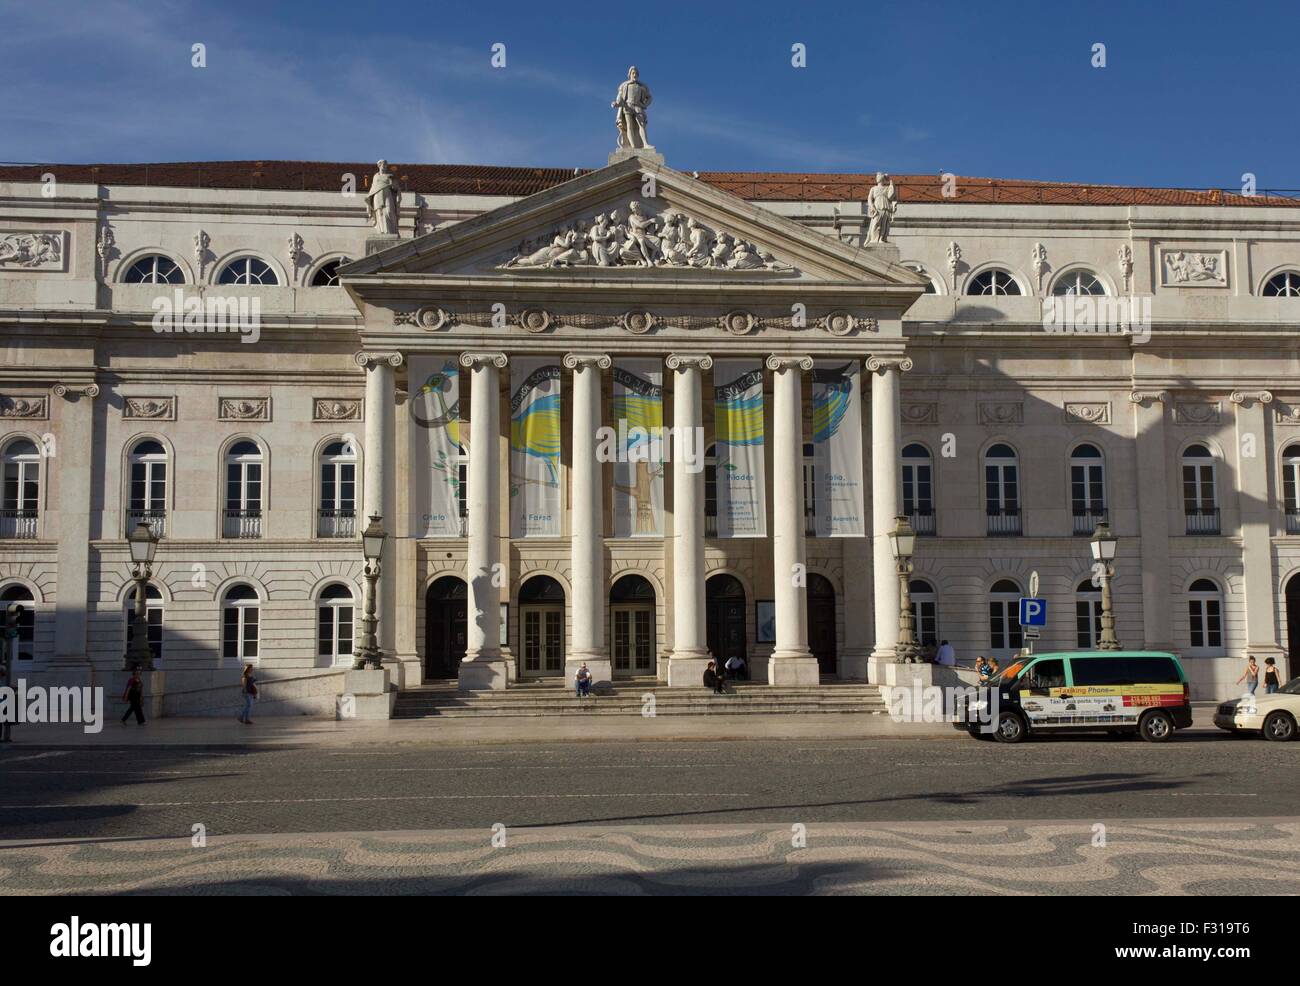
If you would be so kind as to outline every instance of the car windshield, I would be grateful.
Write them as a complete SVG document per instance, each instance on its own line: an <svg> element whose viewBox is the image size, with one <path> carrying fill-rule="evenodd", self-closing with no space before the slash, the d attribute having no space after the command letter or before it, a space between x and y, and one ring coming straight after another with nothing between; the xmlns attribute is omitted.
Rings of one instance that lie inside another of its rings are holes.
<svg viewBox="0 0 1300 986"><path fill-rule="evenodd" d="M1278 690L1283 693L1290 694L1300 695L1300 676L1292 679Z"/></svg>

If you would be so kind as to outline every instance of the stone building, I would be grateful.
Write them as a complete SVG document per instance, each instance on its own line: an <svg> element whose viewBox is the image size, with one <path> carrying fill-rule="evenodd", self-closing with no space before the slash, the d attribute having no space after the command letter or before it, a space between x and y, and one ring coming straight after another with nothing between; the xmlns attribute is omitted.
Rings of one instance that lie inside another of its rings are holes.
<svg viewBox="0 0 1300 986"><path fill-rule="evenodd" d="M950 639L962 661L1021 647L1014 605L1036 570L1050 611L1039 650L1096 646L1100 607L1087 538L1102 519L1119 538L1114 593L1117 635L1124 645L1177 650L1202 698L1228 693L1248 652L1294 666L1300 650L1300 212L1289 198L1187 191L895 175L898 208L883 243L870 227L875 176L678 172L647 153L627 150L599 170L397 165L397 233L377 236L365 206L370 166L284 162L0 168L0 315L6 358L0 372L0 597L29 607L18 643L20 670L49 682L109 678L122 668L132 590L125 534L142 521L161 537L149 593L151 635L168 712L226 709L242 663L257 662L284 710L330 709L353 659L363 594L360 530L374 513L389 534L378 591L380 644L396 687L458 676L464 688L502 687L516 678L568 678L582 661L604 677L698 684L704 660L743 654L759 681L887 680L895 658L900 590L886 534L903 514L920 534L909 588L921 641ZM626 415L628 367L642 374L663 423L702 437L696 463L651 460L648 471L598 455L600 432ZM459 403L440 435L451 458L430 462L430 365L451 370ZM855 381L835 410L858 448L819 445L828 366ZM717 416L748 385L748 443ZM557 399L526 422L520 412L540 386Z"/></svg>

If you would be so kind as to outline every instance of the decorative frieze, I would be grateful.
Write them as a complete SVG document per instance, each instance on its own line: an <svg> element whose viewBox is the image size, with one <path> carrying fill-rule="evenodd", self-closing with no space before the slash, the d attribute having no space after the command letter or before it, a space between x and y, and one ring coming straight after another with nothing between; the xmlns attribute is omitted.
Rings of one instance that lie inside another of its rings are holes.
<svg viewBox="0 0 1300 986"><path fill-rule="evenodd" d="M510 314L499 308L495 311L455 312L436 306L423 306L412 310L393 311L393 325L413 325L432 332L456 326L502 329L512 325L534 334L562 329L593 330L617 326L632 334L645 334L660 326L693 331L719 329L733 335L749 335L761 329L800 330L812 327L836 336L846 336L856 332L878 332L880 326L875 318L856 316L846 310L835 310L811 319L789 315L760 315L742 310L734 310L721 315L679 314L660 315L643 309L633 309L620 314L591 312L560 313L538 308L529 308Z"/></svg>
<svg viewBox="0 0 1300 986"><path fill-rule="evenodd" d="M1161 256L1162 285L1166 286L1227 287L1227 251L1201 251L1163 250Z"/></svg>
<svg viewBox="0 0 1300 986"><path fill-rule="evenodd" d="M978 403L978 422L982 425L1018 425L1023 424L1024 414L1024 402L1010 402L983 401Z"/></svg>
<svg viewBox="0 0 1300 986"><path fill-rule="evenodd" d="M905 423L915 425L938 424L938 402L930 402L903 402L900 407L900 418Z"/></svg>
<svg viewBox="0 0 1300 986"><path fill-rule="evenodd" d="M0 232L0 269L5 268L21 269L31 271L65 271L66 258L67 232L63 230L51 231L24 231Z"/></svg>
<svg viewBox="0 0 1300 986"><path fill-rule="evenodd" d="M321 422L360 421L362 417L362 400L355 398L318 398L313 398L313 421Z"/></svg>
<svg viewBox="0 0 1300 986"><path fill-rule="evenodd" d="M123 398L122 417L129 419L164 420L170 421L176 419L176 398L172 396L150 397L126 396Z"/></svg>
<svg viewBox="0 0 1300 986"><path fill-rule="evenodd" d="M29 420L48 420L49 412L48 398L44 395L32 396L0 396L0 418L22 419Z"/></svg>
<svg viewBox="0 0 1300 986"><path fill-rule="evenodd" d="M1221 403L1217 401L1186 401L1180 400L1175 402L1174 409L1174 419L1177 424L1202 426L1206 425L1217 424L1221 421Z"/></svg>
<svg viewBox="0 0 1300 986"><path fill-rule="evenodd" d="M1064 417L1067 423L1080 421L1098 424L1111 424L1111 406L1109 402L1066 402L1064 406Z"/></svg>
<svg viewBox="0 0 1300 986"><path fill-rule="evenodd" d="M218 420L223 421L250 422L266 422L271 420L271 397L219 397Z"/></svg>
<svg viewBox="0 0 1300 986"><path fill-rule="evenodd" d="M1275 408L1275 422L1280 425L1300 425L1300 405L1290 405L1282 407Z"/></svg>

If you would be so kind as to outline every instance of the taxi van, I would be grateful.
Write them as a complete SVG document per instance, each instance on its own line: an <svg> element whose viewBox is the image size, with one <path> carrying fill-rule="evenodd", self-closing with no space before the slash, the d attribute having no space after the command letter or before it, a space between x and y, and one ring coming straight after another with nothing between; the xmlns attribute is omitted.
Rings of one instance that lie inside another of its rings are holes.
<svg viewBox="0 0 1300 986"><path fill-rule="evenodd" d="M954 726L978 737L992 736L1001 742L1016 743L1033 734L1094 731L1139 735L1150 743L1169 740L1177 729L1189 727L1192 721L1189 684L1178 659L1173 653L1149 651L1071 651L1045 653L1018 658L987 683L976 686L956 705Z"/></svg>

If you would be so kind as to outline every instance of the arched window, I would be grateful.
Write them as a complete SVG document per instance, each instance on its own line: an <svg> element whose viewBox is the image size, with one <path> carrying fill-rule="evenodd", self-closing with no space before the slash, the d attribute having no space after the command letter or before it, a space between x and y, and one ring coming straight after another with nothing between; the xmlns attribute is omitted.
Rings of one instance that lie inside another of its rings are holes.
<svg viewBox="0 0 1300 986"><path fill-rule="evenodd" d="M235 442L228 450L225 457L226 473L225 503L223 533L226 538L260 538L263 501L263 471L264 459L261 448L256 442L246 439Z"/></svg>
<svg viewBox="0 0 1300 986"><path fill-rule="evenodd" d="M163 599L159 589L154 584L147 584L145 598L148 644L156 667L163 655L163 620L164 616ZM134 620L137 589L133 586L126 595L124 602L124 610L126 645L128 652L134 637Z"/></svg>
<svg viewBox="0 0 1300 986"><path fill-rule="evenodd" d="M1083 295L1102 296L1106 294L1106 289L1102 281L1093 272L1083 269L1075 269L1066 272L1055 281L1051 294L1059 296L1068 296Z"/></svg>
<svg viewBox="0 0 1300 986"><path fill-rule="evenodd" d="M1093 584L1092 579L1085 579L1076 587L1076 645L1079 649L1088 650L1097 649L1100 641L1102 608L1100 587Z"/></svg>
<svg viewBox="0 0 1300 986"><path fill-rule="evenodd" d="M816 520L817 486L817 476L815 456L815 445L811 443L803 443L803 457L802 465L803 471L803 502L805 525L805 535L810 536L816 536L817 529Z"/></svg>
<svg viewBox="0 0 1300 986"><path fill-rule="evenodd" d="M35 645L35 604L31 591L20 583L13 583L0 590L0 603L6 610L9 605L17 603L23 607L23 611L18 620L18 636L13 641L5 640L4 646L16 649L10 653L15 653L19 661L30 661L34 659ZM6 683L12 687L15 683L11 681Z"/></svg>
<svg viewBox="0 0 1300 986"><path fill-rule="evenodd" d="M326 587L320 594L318 602L318 657L325 666L330 666L348 661L353 653L354 598L352 589L342 584L335 583Z"/></svg>
<svg viewBox="0 0 1300 986"><path fill-rule="evenodd" d="M218 277L218 284L255 285L279 285L278 276L270 266L256 257L240 257L229 262L222 269Z"/></svg>
<svg viewBox="0 0 1300 986"><path fill-rule="evenodd" d="M1300 297L1300 271L1288 270L1273 275L1265 284L1262 292L1263 296L1272 297Z"/></svg>
<svg viewBox="0 0 1300 986"><path fill-rule="evenodd" d="M223 658L241 662L257 660L259 653L259 599L255 590L247 584L237 584L228 589L223 600L222 648Z"/></svg>
<svg viewBox="0 0 1300 986"><path fill-rule="evenodd" d="M344 258L338 258L322 264L314 273L311 282L311 286L337 286L339 283L338 268L348 261Z"/></svg>
<svg viewBox="0 0 1300 986"><path fill-rule="evenodd" d="M716 445L710 445L705 449L704 464L704 501L705 533L706 537L717 537L717 468Z"/></svg>
<svg viewBox="0 0 1300 986"><path fill-rule="evenodd" d="M164 255L156 254L143 257L133 263L123 278L124 283L167 284L185 284L184 272L174 261Z"/></svg>
<svg viewBox="0 0 1300 986"><path fill-rule="evenodd" d="M990 447L985 454L985 488L987 523L987 533L991 536L1019 535L1021 531L1021 514L1018 487L1018 458L1014 449L1007 444L997 443Z"/></svg>
<svg viewBox="0 0 1300 986"><path fill-rule="evenodd" d="M319 468L318 536L325 538L351 538L357 535L356 517L357 497L357 458L355 448L350 441L338 440L329 443L321 450Z"/></svg>
<svg viewBox="0 0 1300 986"><path fill-rule="evenodd" d="M970 295L997 296L1020 296L1022 292L1019 284L1013 276L1004 269L992 268L979 273L968 282L966 293Z"/></svg>
<svg viewBox="0 0 1300 986"><path fill-rule="evenodd" d="M1220 532L1219 510L1217 505L1216 470L1214 457L1205 444L1193 444L1184 451L1182 458L1182 475L1183 495L1187 534L1215 535Z"/></svg>
<svg viewBox="0 0 1300 986"><path fill-rule="evenodd" d="M165 536L166 516L167 454L163 445L155 439L143 439L136 442L130 450L128 458L129 485L125 535L129 535L139 523L145 523L157 539Z"/></svg>
<svg viewBox="0 0 1300 986"><path fill-rule="evenodd" d="M935 533L935 521L933 497L933 472L931 455L926 447L918 443L911 443L903 447L901 472L903 513L907 515L911 526L918 535L931 535Z"/></svg>
<svg viewBox="0 0 1300 986"><path fill-rule="evenodd" d="M1202 578L1193 582L1189 588L1188 599L1189 625L1189 653L1195 656L1216 656L1224 653L1223 621L1222 617L1223 599L1219 586L1212 579Z"/></svg>
<svg viewBox="0 0 1300 986"><path fill-rule="evenodd" d="M1084 443L1075 447L1070 458L1071 504L1073 520L1073 533L1077 536L1090 536L1099 524L1107 519L1104 459L1101 452L1095 445Z"/></svg>
<svg viewBox="0 0 1300 986"><path fill-rule="evenodd" d="M990 647L999 659L1010 657L1023 646L1022 634L1019 622L1019 599L1021 595L1020 587L1014 580L1004 579L995 583L992 587L989 600L989 621Z"/></svg>
<svg viewBox="0 0 1300 986"><path fill-rule="evenodd" d="M1300 444L1291 444L1284 450L1282 460L1282 483L1286 524L1286 533L1291 534L1300 534Z"/></svg>
<svg viewBox="0 0 1300 986"><path fill-rule="evenodd" d="M920 275L926 280L925 294L938 294L939 291L934 279L919 263L907 262L902 265Z"/></svg>
<svg viewBox="0 0 1300 986"><path fill-rule="evenodd" d="M932 585L924 579L914 579L909 581L909 596L917 641L924 647L938 644L937 623L937 597Z"/></svg>
<svg viewBox="0 0 1300 986"><path fill-rule="evenodd" d="M20 437L5 443L1 457L3 464L3 502L0 508L0 537L14 539L34 539L37 535L41 457L35 443L28 439Z"/></svg>

